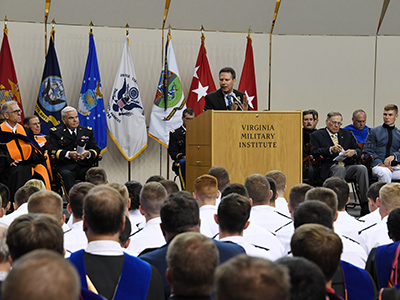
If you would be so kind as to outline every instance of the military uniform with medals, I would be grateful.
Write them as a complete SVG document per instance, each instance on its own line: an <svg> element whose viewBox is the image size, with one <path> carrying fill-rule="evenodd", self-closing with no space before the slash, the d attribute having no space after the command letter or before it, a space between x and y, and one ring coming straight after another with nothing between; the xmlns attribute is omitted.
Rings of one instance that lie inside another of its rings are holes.
<svg viewBox="0 0 400 300"><path fill-rule="evenodd" d="M185 189L185 173L186 167L185 169L186 163L186 129L182 126L177 129L170 131L170 136L169 143L168 152L172 160L174 160L173 167L173 171L181 178L182 189Z"/></svg>

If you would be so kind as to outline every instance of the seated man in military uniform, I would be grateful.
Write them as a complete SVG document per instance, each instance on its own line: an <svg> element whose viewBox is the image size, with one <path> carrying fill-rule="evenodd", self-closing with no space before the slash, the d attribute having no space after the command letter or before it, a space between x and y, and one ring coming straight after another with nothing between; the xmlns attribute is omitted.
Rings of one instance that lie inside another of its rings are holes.
<svg viewBox="0 0 400 300"><path fill-rule="evenodd" d="M173 167L173 171L179 176L181 181L182 189L185 189L186 161L186 123L195 118L195 114L194 110L190 108L186 108L182 114L182 126L175 130L171 130L170 134L168 152L172 160L174 160Z"/></svg>
<svg viewBox="0 0 400 300"><path fill-rule="evenodd" d="M56 156L56 170L62 177L64 186L67 193L68 193L71 187L75 184L75 180L79 180L84 181L86 172L91 166L100 153L100 150L94 137L92 128L88 127L79 126L79 121L76 109L70 106L66 106L61 112L62 120L65 125L57 128L51 128L49 135L49 153Z"/></svg>

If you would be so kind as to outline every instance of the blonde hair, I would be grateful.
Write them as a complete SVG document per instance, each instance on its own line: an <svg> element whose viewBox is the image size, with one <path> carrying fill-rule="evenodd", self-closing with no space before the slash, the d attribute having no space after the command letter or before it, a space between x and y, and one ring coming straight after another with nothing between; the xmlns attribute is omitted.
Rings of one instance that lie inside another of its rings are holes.
<svg viewBox="0 0 400 300"><path fill-rule="evenodd" d="M39 188L39 190L46 190L46 188L43 182L43 181L36 179L31 179L27 181L24 185L25 186L33 186Z"/></svg>
<svg viewBox="0 0 400 300"><path fill-rule="evenodd" d="M392 182L393 183L388 183L383 186L382 187L379 192L379 196L381 201L381 206L383 206L388 212L389 213L394 209L400 207L400 183L396 183Z"/></svg>

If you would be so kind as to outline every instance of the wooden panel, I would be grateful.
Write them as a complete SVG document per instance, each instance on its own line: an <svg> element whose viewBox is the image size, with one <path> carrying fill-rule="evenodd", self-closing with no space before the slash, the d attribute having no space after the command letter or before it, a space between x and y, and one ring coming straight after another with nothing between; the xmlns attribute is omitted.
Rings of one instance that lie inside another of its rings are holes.
<svg viewBox="0 0 400 300"><path fill-rule="evenodd" d="M186 189L187 191L192 192L194 191L194 181L200 176L206 174L208 174L208 170L209 170L211 166L191 166L189 167L187 164L187 170L190 168L190 172L187 172L186 175L186 184L187 182Z"/></svg>
<svg viewBox="0 0 400 300"><path fill-rule="evenodd" d="M189 145L187 149L187 153L190 153L190 156L187 156L186 164L188 165L199 166L210 166L211 162L211 149L210 145L199 145L197 146L193 145Z"/></svg>

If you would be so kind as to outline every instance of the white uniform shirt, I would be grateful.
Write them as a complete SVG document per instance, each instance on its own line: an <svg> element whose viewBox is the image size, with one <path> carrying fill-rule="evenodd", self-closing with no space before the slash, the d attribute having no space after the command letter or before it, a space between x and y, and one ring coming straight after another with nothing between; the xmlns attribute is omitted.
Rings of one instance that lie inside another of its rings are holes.
<svg viewBox="0 0 400 300"><path fill-rule="evenodd" d="M137 210L130 210L129 213L129 217L132 227L133 232L132 233L136 232L138 230L134 230L134 227L136 229L142 228L145 226L146 222L145 217L140 213L139 209L135 209Z"/></svg>
<svg viewBox="0 0 400 300"><path fill-rule="evenodd" d="M291 246L290 245L291 239L294 233L294 226L293 221L290 221L280 228L276 230L275 235L276 233L276 236L279 240L283 246L285 255L288 255L291 250Z"/></svg>
<svg viewBox="0 0 400 300"><path fill-rule="evenodd" d="M358 241L358 232L363 228L365 228L364 223L359 221L350 215L345 211L338 211L338 217L336 221L334 223L334 231L350 238L356 241Z"/></svg>
<svg viewBox="0 0 400 300"><path fill-rule="evenodd" d="M367 258L367 254L365 251L358 242L348 238L348 237L338 234L342 241L343 247L343 251L341 256L341 260L345 261L354 265L362 269L365 269L366 262L368 257Z"/></svg>
<svg viewBox="0 0 400 300"><path fill-rule="evenodd" d="M79 221L72 224L72 228L68 231L64 232L64 248L66 252L65 257L69 257L71 253L75 252L79 250L84 249L87 247L88 243L86 235L84 231L83 230L83 221Z"/></svg>
<svg viewBox="0 0 400 300"><path fill-rule="evenodd" d="M217 214L217 207L214 205L204 205L199 208L199 210L201 223L200 226L200 233L201 233L206 236L212 238L219 232L218 224L215 222L214 215Z"/></svg>
<svg viewBox="0 0 400 300"><path fill-rule="evenodd" d="M289 217L290 217L290 215L288 207L288 203L284 197L278 197L275 201L275 209L279 212Z"/></svg>
<svg viewBox="0 0 400 300"><path fill-rule="evenodd" d="M7 215L0 219L0 223L8 226L18 217L23 215L28 214L28 210L27 203L22 203L18 208L18 209L11 213Z"/></svg>
<svg viewBox="0 0 400 300"><path fill-rule="evenodd" d="M97 241L93 241L89 242L85 250L85 252L93 255L112 256L119 256L124 255L123 249L119 243L119 242L114 241L110 240L95 240Z"/></svg>
<svg viewBox="0 0 400 300"><path fill-rule="evenodd" d="M377 223L381 221L381 216L379 212L379 209L376 209L376 210L364 216L359 218L359 220L364 221L363 224L364 224L363 228L365 228L369 226Z"/></svg>
<svg viewBox="0 0 400 300"><path fill-rule="evenodd" d="M290 221L290 218L283 215L275 210L275 208L268 205L256 205L251 208L250 218L250 222L253 222L258 225L270 231L271 232L275 232L277 229L286 224Z"/></svg>
<svg viewBox="0 0 400 300"><path fill-rule="evenodd" d="M250 256L259 257L267 259L272 260L272 258L270 254L267 250L255 247L255 246L249 243L241 236L231 236L220 239L220 241L229 241L235 243L239 245L245 250L246 254Z"/></svg>
<svg viewBox="0 0 400 300"><path fill-rule="evenodd" d="M361 245L364 249L368 255L373 248L383 245L392 243L393 241L389 238L388 233L387 224L388 216L385 216L380 222L373 226L364 230L362 230L359 236L359 240Z"/></svg>

